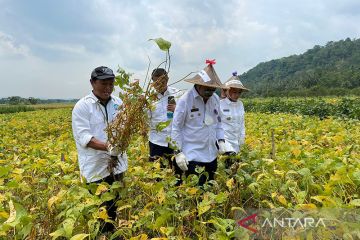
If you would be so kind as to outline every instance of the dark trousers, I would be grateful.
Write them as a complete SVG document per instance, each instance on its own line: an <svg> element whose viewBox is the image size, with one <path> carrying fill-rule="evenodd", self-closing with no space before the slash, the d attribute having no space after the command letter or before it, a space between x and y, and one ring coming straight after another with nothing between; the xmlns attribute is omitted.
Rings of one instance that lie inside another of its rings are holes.
<svg viewBox="0 0 360 240"><path fill-rule="evenodd" d="M116 196L116 198L105 202L99 207L103 207L102 206L106 207L108 215L111 220L115 221L116 217L116 212L117 208L116 206L116 202L119 197L120 196ZM93 182L94 183L98 184L104 182L109 183L107 184L111 185L116 181L122 181L124 174L122 173L114 175L110 175L100 180ZM100 231L104 233L106 232L113 231L115 228L113 224L111 223L105 222L103 221L100 228Z"/></svg>
<svg viewBox="0 0 360 240"><path fill-rule="evenodd" d="M162 158L166 161L167 161L170 168L173 166L171 158L173 156L174 152L174 150L169 147L166 147L155 144L149 141L149 147L150 155L149 160L151 161L155 161L160 158ZM163 162L160 162L162 168L163 166L163 168L167 165Z"/></svg>
<svg viewBox="0 0 360 240"><path fill-rule="evenodd" d="M204 184L207 180L214 180L214 176L217 169L217 158L212 161L213 162L206 163L194 161L190 161L188 166L188 170L185 173L186 177L190 175L191 174L195 174L199 176L199 180L198 185L200 186L204 185ZM208 179L207 178L203 173L199 174L195 171L195 170L197 166L201 167L205 167L204 173L205 172L209 173L208 174ZM180 179L183 172L177 165L175 162L175 174L178 174L180 177ZM176 185L180 185L182 181L181 182L181 178Z"/></svg>

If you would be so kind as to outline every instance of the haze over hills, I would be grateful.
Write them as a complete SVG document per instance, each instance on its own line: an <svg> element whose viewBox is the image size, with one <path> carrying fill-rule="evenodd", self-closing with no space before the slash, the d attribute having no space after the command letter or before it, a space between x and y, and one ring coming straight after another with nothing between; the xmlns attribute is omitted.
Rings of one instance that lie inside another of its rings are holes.
<svg viewBox="0 0 360 240"><path fill-rule="evenodd" d="M244 73L240 76L242 81L245 86L252 90L247 95L254 96L315 96L338 95L360 95L360 39L352 39L349 38L335 42L330 41L324 46L317 45L300 55L295 55L265 62L259 64L255 67Z"/></svg>

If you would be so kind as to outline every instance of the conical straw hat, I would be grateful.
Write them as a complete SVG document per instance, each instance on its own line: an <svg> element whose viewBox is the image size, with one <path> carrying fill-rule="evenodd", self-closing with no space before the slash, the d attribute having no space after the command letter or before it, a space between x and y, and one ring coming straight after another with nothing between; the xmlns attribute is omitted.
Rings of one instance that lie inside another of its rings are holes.
<svg viewBox="0 0 360 240"><path fill-rule="evenodd" d="M206 64L208 64L203 70L196 74L193 78L187 79L185 79L185 81L191 83L203 86L218 88L227 88L221 82L213 66L214 63L215 65L215 59L213 60L206 60Z"/></svg>
<svg viewBox="0 0 360 240"><path fill-rule="evenodd" d="M236 71L232 73L232 77L227 80L224 84L226 87L227 88L232 88L241 89L247 91L249 91L249 89L245 88L241 81L240 82L240 77L238 76Z"/></svg>

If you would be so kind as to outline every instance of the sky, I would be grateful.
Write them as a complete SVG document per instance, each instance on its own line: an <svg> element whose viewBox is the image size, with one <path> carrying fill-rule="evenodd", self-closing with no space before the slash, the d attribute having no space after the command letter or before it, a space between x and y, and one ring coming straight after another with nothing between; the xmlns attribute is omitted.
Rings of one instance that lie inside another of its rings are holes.
<svg viewBox="0 0 360 240"><path fill-rule="evenodd" d="M356 39L360 37L360 0L354 0L233 0L144 0L140 1L134 0L0 0L0 98L12 96L47 98L81 98L91 91L89 80L91 72L97 66L107 66L115 70L120 66L133 74L133 78L144 80L150 63L150 69L156 68L165 58L165 54L149 39L161 37L171 42L170 55L171 53L170 83L178 80L190 73L202 70L206 66L205 59L217 59L214 67L220 78L224 83L234 70L240 74L249 70L261 62L302 53L316 45L324 45L330 41L336 41L347 38ZM173 86L182 89L189 89L193 85L181 81Z"/></svg>

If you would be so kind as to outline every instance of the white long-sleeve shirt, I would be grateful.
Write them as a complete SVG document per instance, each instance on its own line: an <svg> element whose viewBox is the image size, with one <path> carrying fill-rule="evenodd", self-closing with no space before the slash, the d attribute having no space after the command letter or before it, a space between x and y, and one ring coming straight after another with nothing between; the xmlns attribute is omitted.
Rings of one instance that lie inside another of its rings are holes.
<svg viewBox="0 0 360 240"><path fill-rule="evenodd" d="M232 102L227 98L220 100L221 112L222 125L225 133L225 140L230 151L238 153L242 144L244 144L245 138L245 121L244 117L245 113L243 104L240 100L236 102Z"/></svg>
<svg viewBox="0 0 360 240"><path fill-rule="evenodd" d="M149 141L157 145L168 147L168 141L170 137L172 121L170 123L167 127L160 131L157 131L156 128L159 123L168 121L167 115L168 97L170 96L174 96L175 100L179 98L181 94L180 90L170 87L168 87L164 94L157 94L158 100L154 104L154 109L148 112L150 123Z"/></svg>
<svg viewBox="0 0 360 240"><path fill-rule="evenodd" d="M96 150L87 146L91 139L93 137L103 142L107 142L107 135L105 129L109 123L113 120L118 113L118 107L123 103L118 97L111 96L111 100L107 103L106 108L102 105L95 95L91 92L90 94L84 97L77 102L72 112L72 127L78 153L79 166L81 175L85 177L88 182L93 182L109 176L110 174L107 168L110 157L107 151ZM119 162L118 166L113 173L118 174L126 171L128 167L127 156L124 154L118 156Z"/></svg>
<svg viewBox="0 0 360 240"><path fill-rule="evenodd" d="M216 146L216 141L220 139L224 139L224 132L221 124L220 111L220 106L219 97L215 94L209 98L205 105L202 97L198 93L194 87L189 90L178 100L174 115L171 134L171 138L175 143L179 150L183 152L188 161L211 162L217 157L218 150Z"/></svg>

